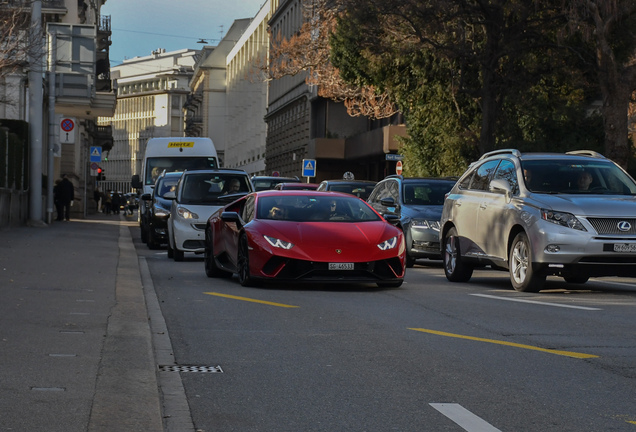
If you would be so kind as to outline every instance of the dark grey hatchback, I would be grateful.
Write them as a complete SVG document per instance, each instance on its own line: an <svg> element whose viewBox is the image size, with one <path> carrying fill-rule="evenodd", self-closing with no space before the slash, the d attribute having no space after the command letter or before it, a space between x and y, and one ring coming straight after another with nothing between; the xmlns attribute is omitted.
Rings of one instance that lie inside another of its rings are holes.
<svg viewBox="0 0 636 432"><path fill-rule="evenodd" d="M417 258L441 259L439 236L439 227L445 196L456 183L457 178L410 178L399 175L392 175L377 183L367 201L373 208L385 217L398 217L400 222L395 225L403 230L405 237L407 257L406 261L407 267L413 267Z"/></svg>

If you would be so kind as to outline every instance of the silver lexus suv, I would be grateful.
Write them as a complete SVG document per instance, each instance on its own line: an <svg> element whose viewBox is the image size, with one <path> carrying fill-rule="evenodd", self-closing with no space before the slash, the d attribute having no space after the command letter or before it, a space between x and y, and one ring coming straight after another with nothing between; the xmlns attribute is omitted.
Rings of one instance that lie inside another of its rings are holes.
<svg viewBox="0 0 636 432"><path fill-rule="evenodd" d="M595 152L583 150L564 154L550 153L521 153L513 148L489 152L472 164L449 193L445 201L441 218L440 243L446 276L449 281L464 282L470 280L474 268L489 265L493 268L508 270L513 287L518 291L535 292L541 290L548 275L562 276L568 283L584 283L592 276L636 276L636 181L612 161Z"/></svg>

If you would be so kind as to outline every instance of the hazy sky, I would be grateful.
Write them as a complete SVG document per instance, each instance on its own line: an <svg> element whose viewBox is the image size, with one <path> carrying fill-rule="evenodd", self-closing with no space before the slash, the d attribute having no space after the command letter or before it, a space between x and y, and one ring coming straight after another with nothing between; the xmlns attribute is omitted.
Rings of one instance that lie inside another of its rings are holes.
<svg viewBox="0 0 636 432"><path fill-rule="evenodd" d="M187 48L200 49L205 45L197 42L201 39L205 39L209 45L215 45L227 32L235 19L254 18L266 0L148 0L107 0L101 10L103 16L111 15L112 43L109 54L111 66L121 64L124 59L147 56L154 50L161 48L171 51Z"/></svg>

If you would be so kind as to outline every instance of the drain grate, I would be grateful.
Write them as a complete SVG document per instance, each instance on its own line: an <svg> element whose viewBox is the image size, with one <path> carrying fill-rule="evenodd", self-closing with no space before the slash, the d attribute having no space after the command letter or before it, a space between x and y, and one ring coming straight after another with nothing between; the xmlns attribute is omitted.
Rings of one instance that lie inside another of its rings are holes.
<svg viewBox="0 0 636 432"><path fill-rule="evenodd" d="M178 372L211 373L223 373L222 367L218 366L197 366L175 365L160 365L159 370L163 372Z"/></svg>

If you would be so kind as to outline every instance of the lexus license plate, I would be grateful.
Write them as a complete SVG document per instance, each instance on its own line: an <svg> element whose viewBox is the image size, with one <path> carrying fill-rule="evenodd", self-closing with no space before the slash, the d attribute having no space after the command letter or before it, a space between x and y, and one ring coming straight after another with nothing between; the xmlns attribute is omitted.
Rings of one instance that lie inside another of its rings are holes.
<svg viewBox="0 0 636 432"><path fill-rule="evenodd" d="M352 263L329 263L328 265L328 269L331 270L354 270L354 264Z"/></svg>
<svg viewBox="0 0 636 432"><path fill-rule="evenodd" d="M636 243L625 243L623 244L614 244L614 252L636 252Z"/></svg>

